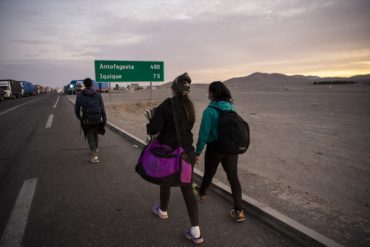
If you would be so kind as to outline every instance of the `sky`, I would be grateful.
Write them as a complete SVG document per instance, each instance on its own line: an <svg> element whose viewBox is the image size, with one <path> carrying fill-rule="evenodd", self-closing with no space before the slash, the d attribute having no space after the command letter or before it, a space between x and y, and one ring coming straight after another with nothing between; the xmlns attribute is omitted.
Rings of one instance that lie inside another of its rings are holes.
<svg viewBox="0 0 370 247"><path fill-rule="evenodd" d="M178 75L187 71L195 83L205 83L248 75L255 72L313 75L320 76L350 76L360 74L370 74L370 0L228 0L174 0L170 1L156 0L112 0L108 1L92 0L0 0L0 79L26 80L47 86L58 87L68 84L71 79L95 78L94 60L164 61L165 81L171 81Z"/></svg>

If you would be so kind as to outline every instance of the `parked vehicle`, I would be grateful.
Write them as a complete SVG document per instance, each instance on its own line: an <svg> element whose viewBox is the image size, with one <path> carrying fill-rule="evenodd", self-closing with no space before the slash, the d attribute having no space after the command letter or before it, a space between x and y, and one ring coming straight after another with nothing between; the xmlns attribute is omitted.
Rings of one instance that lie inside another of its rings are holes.
<svg viewBox="0 0 370 247"><path fill-rule="evenodd" d="M93 85L96 90L97 91L103 93L103 92L108 93L110 88L109 87L109 82L96 82L94 79L93 84Z"/></svg>
<svg viewBox="0 0 370 247"><path fill-rule="evenodd" d="M40 89L40 94L46 94L46 88L44 86L38 85Z"/></svg>
<svg viewBox="0 0 370 247"><path fill-rule="evenodd" d="M72 94L76 94L83 90L84 88L83 80L72 80L68 85L64 86L64 93L67 94L71 95ZM93 88L97 89L95 90L102 93L105 92L109 92L109 83L107 82L96 82L94 79L93 82Z"/></svg>
<svg viewBox="0 0 370 247"><path fill-rule="evenodd" d="M85 87L83 83L83 81L79 80L77 80L75 87L76 94L82 91Z"/></svg>
<svg viewBox="0 0 370 247"><path fill-rule="evenodd" d="M22 87L20 81L17 81L10 79L6 80L0 80L0 88L2 88L4 90L5 94L5 98L17 98L21 97L22 93Z"/></svg>
<svg viewBox="0 0 370 247"><path fill-rule="evenodd" d="M21 81L22 91L22 96L30 96L34 95L34 87L33 83L25 81Z"/></svg>
<svg viewBox="0 0 370 247"><path fill-rule="evenodd" d="M5 92L1 87L0 89L0 101L6 100L5 99Z"/></svg>
<svg viewBox="0 0 370 247"><path fill-rule="evenodd" d="M67 94L75 94L79 92L80 90L81 92L81 84L83 84L83 80L72 80L69 85L69 88ZM78 90L77 88L78 86Z"/></svg>
<svg viewBox="0 0 370 247"><path fill-rule="evenodd" d="M33 87L35 87L35 93L36 95L45 94L46 92L46 88L38 84L37 84Z"/></svg>

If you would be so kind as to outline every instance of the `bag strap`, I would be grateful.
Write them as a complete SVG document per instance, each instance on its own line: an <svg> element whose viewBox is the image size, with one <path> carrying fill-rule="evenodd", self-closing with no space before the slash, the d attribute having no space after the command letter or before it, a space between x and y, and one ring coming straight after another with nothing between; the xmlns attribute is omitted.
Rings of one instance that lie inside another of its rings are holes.
<svg viewBox="0 0 370 247"><path fill-rule="evenodd" d="M174 98L171 98L171 106L174 119L175 126L176 132L177 140L179 144L179 146L182 146L182 140L181 136L178 122L178 118L177 113L175 107L175 103Z"/></svg>

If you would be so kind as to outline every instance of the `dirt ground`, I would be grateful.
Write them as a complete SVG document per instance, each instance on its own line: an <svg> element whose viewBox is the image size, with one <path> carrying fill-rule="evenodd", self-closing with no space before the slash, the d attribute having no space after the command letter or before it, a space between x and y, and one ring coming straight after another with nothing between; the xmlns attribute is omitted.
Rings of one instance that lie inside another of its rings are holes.
<svg viewBox="0 0 370 247"><path fill-rule="evenodd" d="M244 193L268 205L346 246L370 246L370 154L370 86L360 85L314 86L307 85L292 88L250 89L230 88L234 98L237 112L248 121L251 127L251 146L247 153L239 157L239 175ZM146 136L145 130L146 120L143 114L144 110L157 105L171 95L171 91L167 88L153 90L151 100L149 100L149 91L145 91L103 94L109 121L144 140ZM191 96L196 108L197 120L193 131L196 144L202 112L208 104L207 93L207 85L196 85L192 87ZM227 179L221 167L215 176L227 184ZM197 168L203 170L202 159Z"/></svg>

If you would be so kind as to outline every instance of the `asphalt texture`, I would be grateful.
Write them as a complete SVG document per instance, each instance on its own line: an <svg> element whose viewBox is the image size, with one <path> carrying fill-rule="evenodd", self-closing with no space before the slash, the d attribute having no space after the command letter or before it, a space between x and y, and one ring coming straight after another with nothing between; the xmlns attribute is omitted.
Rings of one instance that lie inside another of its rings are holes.
<svg viewBox="0 0 370 247"><path fill-rule="evenodd" d="M90 153L73 112L73 105L62 95L56 109L52 109L59 95L51 94L6 102L0 106L0 112L35 99L36 100L6 113L0 116L0 162L8 168L0 180L0 230L2 234L24 180L37 177L38 183L23 240L23 246L192 246L191 242L184 237L183 232L190 224L183 199L179 188L172 189L168 220L161 220L151 213L151 206L159 200L159 188L141 179L133 170L140 152L135 146L108 130L104 136L100 136L99 153L101 164L90 164ZM205 241L204 246L299 246L294 242L265 225L252 215L247 215L247 220L242 223L233 222L228 214L232 205L229 198L225 198L211 190L206 202L199 203L200 227ZM44 128L50 114L54 114L51 128Z"/></svg>

